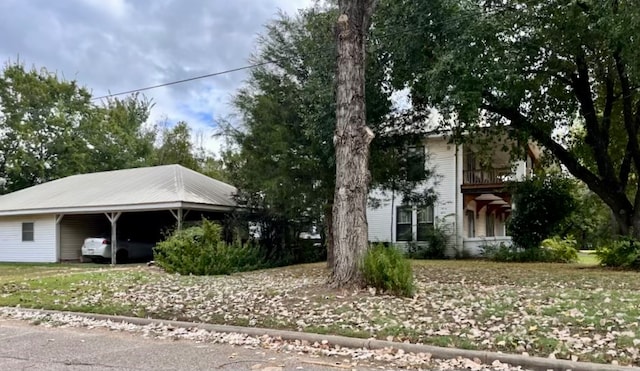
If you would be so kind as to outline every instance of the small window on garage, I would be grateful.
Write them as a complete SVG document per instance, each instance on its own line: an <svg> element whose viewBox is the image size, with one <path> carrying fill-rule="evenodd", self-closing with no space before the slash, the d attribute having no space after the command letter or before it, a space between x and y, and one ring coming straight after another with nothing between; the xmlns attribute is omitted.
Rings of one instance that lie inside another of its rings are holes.
<svg viewBox="0 0 640 371"><path fill-rule="evenodd" d="M22 241L34 241L34 223L32 222L24 222L26 223L22 223Z"/></svg>

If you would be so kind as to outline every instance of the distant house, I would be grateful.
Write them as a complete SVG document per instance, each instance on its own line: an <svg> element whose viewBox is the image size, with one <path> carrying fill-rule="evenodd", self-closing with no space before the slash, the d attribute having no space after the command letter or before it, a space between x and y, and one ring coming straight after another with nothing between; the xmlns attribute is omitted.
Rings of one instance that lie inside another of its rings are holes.
<svg viewBox="0 0 640 371"><path fill-rule="evenodd" d="M98 235L111 235L112 228L116 229L118 239L135 239L155 242L163 237L163 233L188 219L197 220L205 216L210 219L221 219L237 206L232 196L236 193L235 187L178 165L168 165L76 175L56 180L0 196L0 262L53 262L79 260L81 247L85 238Z"/></svg>
<svg viewBox="0 0 640 371"><path fill-rule="evenodd" d="M429 180L429 185L433 185L438 195L436 203L432 206L420 208L402 204L402 196L374 189L371 195L381 201L380 207L368 207L369 241L390 242L399 245L411 243L425 243L425 236L431 228L437 225L448 230L450 248L447 255L453 255L457 252L472 255L479 255L484 244L511 243L511 237L507 235L506 222L512 210L511 196L505 187L505 181L519 179L529 174L540 153L536 146L525 144L526 158L512 160L509 153L500 148L494 148L489 155L490 160L486 162L487 155L480 156L479 147L468 144L452 145L444 135L435 134L426 136L421 151L425 151L426 165L436 172L436 178Z"/></svg>

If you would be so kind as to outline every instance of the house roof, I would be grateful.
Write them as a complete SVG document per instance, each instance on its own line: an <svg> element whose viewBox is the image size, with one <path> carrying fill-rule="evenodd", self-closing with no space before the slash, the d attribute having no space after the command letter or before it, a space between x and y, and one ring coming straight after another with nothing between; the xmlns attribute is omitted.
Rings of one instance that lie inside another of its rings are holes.
<svg viewBox="0 0 640 371"><path fill-rule="evenodd" d="M235 187L179 165L166 165L84 174L71 176L52 181L14 192L0 197L0 216L57 213L91 213L156 210L183 208L205 210L229 210L237 206L232 196L236 191Z"/></svg>

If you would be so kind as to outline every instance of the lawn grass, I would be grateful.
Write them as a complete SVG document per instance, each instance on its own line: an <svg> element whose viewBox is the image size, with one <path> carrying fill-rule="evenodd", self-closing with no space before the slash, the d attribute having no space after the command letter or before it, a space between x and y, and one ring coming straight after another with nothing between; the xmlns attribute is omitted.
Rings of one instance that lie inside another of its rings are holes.
<svg viewBox="0 0 640 371"><path fill-rule="evenodd" d="M588 265L598 265L600 264L599 260L595 254L595 252L591 250L587 251L585 250L583 251L579 251L578 256L578 262L579 264Z"/></svg>
<svg viewBox="0 0 640 371"><path fill-rule="evenodd" d="M272 269L224 276L204 277L170 275L157 269L139 266L38 275L27 268L23 277L12 275L0 276L0 305L84 311L235 325L254 326L361 337L373 337L438 345L545 356L552 354L557 358L585 360L640 365L640 283L637 272L607 270L587 262L578 264L500 263L470 260L412 261L417 289L414 298L400 298L372 293L368 290L332 290L325 285L327 273L324 263Z"/></svg>
<svg viewBox="0 0 640 371"><path fill-rule="evenodd" d="M5 281L9 282L17 280L38 277L43 277L52 275L76 273L75 272L105 268L109 266L102 264L74 263L2 263L0 263L0 284Z"/></svg>

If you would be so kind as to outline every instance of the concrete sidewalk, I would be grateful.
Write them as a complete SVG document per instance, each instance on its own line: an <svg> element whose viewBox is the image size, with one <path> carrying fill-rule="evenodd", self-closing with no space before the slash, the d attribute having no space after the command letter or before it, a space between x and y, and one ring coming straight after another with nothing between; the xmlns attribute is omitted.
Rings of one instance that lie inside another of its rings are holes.
<svg viewBox="0 0 640 371"><path fill-rule="evenodd" d="M70 328L48 328L40 326L32 326L22 321L0 320L0 370L118 371L123 370L240 370L267 371L304 370L308 371L351 369L347 364L335 364L341 359L315 358L294 354L287 354L261 348L249 349L239 346L215 344L205 344L188 341L176 341L149 339L127 333L96 329ZM370 368L357 366L356 370L374 370Z"/></svg>

